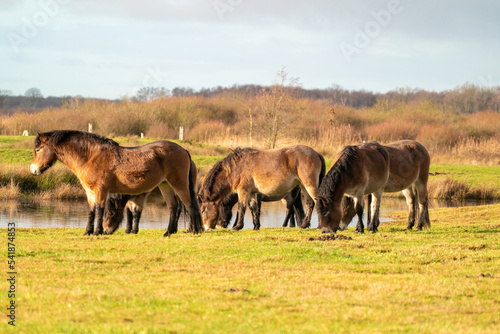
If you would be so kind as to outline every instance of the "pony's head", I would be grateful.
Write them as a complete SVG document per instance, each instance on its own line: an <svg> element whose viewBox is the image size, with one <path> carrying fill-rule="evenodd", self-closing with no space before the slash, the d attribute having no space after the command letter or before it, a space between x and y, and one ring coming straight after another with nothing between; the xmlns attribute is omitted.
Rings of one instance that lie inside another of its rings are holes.
<svg viewBox="0 0 500 334"><path fill-rule="evenodd" d="M36 175L40 175L49 168L57 161L57 157L53 147L50 143L51 135L50 133L43 133L37 135L34 144L34 157L30 167L31 174Z"/></svg>
<svg viewBox="0 0 500 334"><path fill-rule="evenodd" d="M122 221L124 217L124 210L130 195L110 194L106 202L103 220L103 228L104 234L113 234L119 226Z"/></svg>
<svg viewBox="0 0 500 334"><path fill-rule="evenodd" d="M322 197L317 197L317 209L318 215L319 227L323 233L335 232L340 229L340 224L342 216L342 212L340 206L333 203L329 199Z"/></svg>
<svg viewBox="0 0 500 334"><path fill-rule="evenodd" d="M203 223L205 230L211 229L215 229L219 218L219 213L220 201L215 200L215 201L201 194L197 196L200 204L200 209Z"/></svg>

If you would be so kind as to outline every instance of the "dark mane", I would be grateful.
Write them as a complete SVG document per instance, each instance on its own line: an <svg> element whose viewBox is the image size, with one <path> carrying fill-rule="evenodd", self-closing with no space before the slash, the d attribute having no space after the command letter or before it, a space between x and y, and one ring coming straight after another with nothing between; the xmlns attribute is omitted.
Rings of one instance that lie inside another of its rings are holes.
<svg viewBox="0 0 500 334"><path fill-rule="evenodd" d="M335 190L336 186L342 181L345 175L351 178L353 177L352 166L356 159L359 148L356 146L346 146L341 152L341 154L339 158L331 168L324 178L318 190L318 196L322 197L326 199L330 199L332 194Z"/></svg>
<svg viewBox="0 0 500 334"><path fill-rule="evenodd" d="M227 156L223 159L217 162L207 174L204 181L203 188L207 190L211 194L219 192L213 190L218 190L217 177L221 172L225 171L229 174L234 167L241 159L244 156L251 153L257 152L257 150L252 148L236 148Z"/></svg>
<svg viewBox="0 0 500 334"><path fill-rule="evenodd" d="M117 151L114 149L119 147L119 144L111 139L91 133L72 130L58 130L38 134L35 140L35 147L39 146L41 143L40 137L44 137L48 138L48 144L56 149L57 147L62 145L71 144L79 148L80 152L89 151L90 147L97 146L102 149L107 149L113 151Z"/></svg>
<svg viewBox="0 0 500 334"><path fill-rule="evenodd" d="M49 143L53 145L59 145L71 141L73 142L90 141L95 144L107 145L115 147L120 145L111 139L95 134L91 133L72 130L58 130L56 131L46 132L39 135L46 136L50 138ZM39 140L38 136L36 140Z"/></svg>

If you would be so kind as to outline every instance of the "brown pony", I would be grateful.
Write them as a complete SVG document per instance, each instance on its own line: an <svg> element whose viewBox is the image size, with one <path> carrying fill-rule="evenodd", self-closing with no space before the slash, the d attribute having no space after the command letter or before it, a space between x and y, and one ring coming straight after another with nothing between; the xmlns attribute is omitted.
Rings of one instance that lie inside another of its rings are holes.
<svg viewBox="0 0 500 334"><path fill-rule="evenodd" d="M337 155L331 168L325 177L318 191L317 207L319 223L319 227L324 233L329 232L335 232L340 228L344 230L346 226L340 226L342 215L341 205L344 195L353 197L357 215L359 220L356 232L364 233L364 227L362 219L363 211L363 198L365 194L374 194L374 200L372 204L373 220L377 221L378 219L381 195L389 177L389 170L390 162L389 157L385 149L379 144L375 142L371 142L358 146L347 146ZM375 232L374 224L369 224L370 232Z"/></svg>
<svg viewBox="0 0 500 334"><path fill-rule="evenodd" d="M222 160L216 163L206 176L198 196L201 205L203 222L206 228L214 228L218 220L221 203L230 193L238 193L238 220L233 229L238 230L243 228L244 214L252 198L257 202L257 207L260 207L261 195L282 198L297 186L301 187L308 200L306 215L301 227L309 227L318 187L325 173L325 167L324 158L310 147L299 145L280 149L262 151L251 148L238 148ZM258 213L254 222L254 230L260 229L260 216Z"/></svg>
<svg viewBox="0 0 500 334"><path fill-rule="evenodd" d="M126 209L127 215L127 225L125 231L126 234L132 233L138 234L140 218L146 202L147 196L151 193L144 193L137 195L110 194L106 203L103 222L104 234L112 234L119 226L124 217L123 215L124 209ZM176 201L174 206L170 205L168 209L170 218L169 227L169 233L177 233L178 222L183 206L177 195L175 197ZM190 174L190 182L196 185L197 175L197 169L195 164L191 159Z"/></svg>
<svg viewBox="0 0 500 334"><path fill-rule="evenodd" d="M416 217L418 216L418 221L416 230L421 230L430 227L430 222L428 208L428 200L427 185L429 173L430 161L429 153L423 145L413 140L403 140L388 144L383 146L390 158L390 172L388 181L383 192L402 192L406 199L409 210L409 215L407 229L410 230L414 227ZM346 201L346 212L348 212L346 220L350 221L354 216L352 208L355 204L351 201ZM417 212L417 196L418 198L418 215ZM368 214L369 218L371 214L369 210ZM378 228L378 220L375 228ZM371 201L371 196L368 200Z"/></svg>
<svg viewBox="0 0 500 334"><path fill-rule="evenodd" d="M203 228L198 204L196 200L195 185L190 180L191 159L189 153L177 144L167 141L159 141L136 147L122 147L112 140L94 134L77 131L64 130L42 133L37 136L34 143L34 156L30 169L32 174L37 175L41 174L59 160L76 174L87 194L88 203L90 207L85 235L98 235L103 233L103 214L108 193L130 194L134 195L151 191L154 187L158 186L166 202L171 206L175 205L175 195L177 195L188 210L190 215L190 222L194 233L201 233ZM170 224L165 237L174 231ZM94 231L94 220L97 213L97 225Z"/></svg>
<svg viewBox="0 0 500 334"><path fill-rule="evenodd" d="M282 226L286 228L289 224L291 227L296 227L296 222L299 227L301 226L305 215L301 198L301 192L299 186L295 188L283 198L262 196L262 202L271 202L280 200L286 204L286 212L285 219ZM223 228L228 228L232 216L232 209L235 204L238 203L238 193L234 193L226 196L219 208L219 219L216 226ZM255 226L256 214L262 210L257 206L257 202L252 198L249 204ZM234 225L236 225L238 220L238 214L236 220Z"/></svg>

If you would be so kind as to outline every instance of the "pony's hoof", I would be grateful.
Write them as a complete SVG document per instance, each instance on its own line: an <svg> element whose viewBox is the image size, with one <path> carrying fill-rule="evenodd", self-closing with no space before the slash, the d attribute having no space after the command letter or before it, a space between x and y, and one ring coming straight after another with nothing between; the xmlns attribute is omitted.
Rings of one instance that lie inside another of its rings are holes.
<svg viewBox="0 0 500 334"><path fill-rule="evenodd" d="M91 234L94 232L90 231L85 231L86 232L82 235L87 236L93 235Z"/></svg>

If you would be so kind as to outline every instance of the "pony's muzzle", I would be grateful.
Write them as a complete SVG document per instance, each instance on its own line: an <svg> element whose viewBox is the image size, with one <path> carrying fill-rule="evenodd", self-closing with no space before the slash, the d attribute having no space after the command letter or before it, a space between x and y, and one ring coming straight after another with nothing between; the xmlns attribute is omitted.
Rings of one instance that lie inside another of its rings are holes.
<svg viewBox="0 0 500 334"><path fill-rule="evenodd" d="M31 164L30 167L30 171L32 175L40 175L41 173L41 172L38 165L34 164Z"/></svg>
<svg viewBox="0 0 500 334"><path fill-rule="evenodd" d="M322 233L337 233L335 232L339 229L338 228L326 227L322 227L321 229Z"/></svg>

